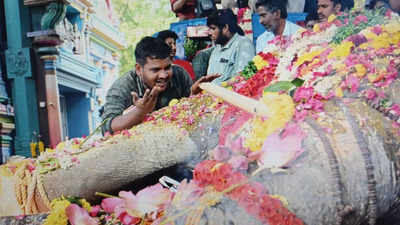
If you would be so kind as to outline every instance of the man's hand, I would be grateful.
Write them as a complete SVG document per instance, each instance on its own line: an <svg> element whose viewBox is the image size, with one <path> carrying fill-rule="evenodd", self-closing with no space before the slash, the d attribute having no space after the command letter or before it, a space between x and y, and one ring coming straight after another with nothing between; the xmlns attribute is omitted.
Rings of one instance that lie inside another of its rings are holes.
<svg viewBox="0 0 400 225"><path fill-rule="evenodd" d="M128 129L135 125L140 124L144 119L147 114L153 111L157 101L159 93L161 93L161 88L156 86L150 91L148 88L145 92L144 96L141 98L138 97L137 93L133 92L131 93L132 95L134 105L125 110L122 115L115 117L111 122L111 128L113 132L120 131L124 129Z"/></svg>
<svg viewBox="0 0 400 225"><path fill-rule="evenodd" d="M157 101L159 93L161 92L161 88L154 86L151 91L148 89L146 89L146 90L143 97L141 98L139 98L138 94L135 92L130 93L132 94L133 102L137 110L144 114L145 115L153 111Z"/></svg>
<svg viewBox="0 0 400 225"><path fill-rule="evenodd" d="M221 76L220 74L214 74L210 75L207 75L202 77L193 84L191 88L191 95L195 95L201 92L201 88L199 86L200 83L205 82L210 82L217 78Z"/></svg>

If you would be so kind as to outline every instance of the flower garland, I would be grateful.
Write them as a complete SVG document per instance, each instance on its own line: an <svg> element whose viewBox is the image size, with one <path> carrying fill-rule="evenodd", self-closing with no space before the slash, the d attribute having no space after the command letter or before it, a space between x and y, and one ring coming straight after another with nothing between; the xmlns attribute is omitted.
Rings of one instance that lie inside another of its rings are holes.
<svg viewBox="0 0 400 225"><path fill-rule="evenodd" d="M284 224L299 225L304 223L294 215L294 214L287 210L279 199L274 198L267 194L262 185L256 182L252 183L249 183L248 178L239 172L235 172L230 164L226 163L220 163L214 160L205 160L196 166L194 170L194 182L201 187L212 186L215 190L220 192L226 190L230 187L240 184L242 184L225 194L233 200L237 201L239 205L246 209L248 213L254 216L264 223L267 223L271 225L277 225Z"/></svg>

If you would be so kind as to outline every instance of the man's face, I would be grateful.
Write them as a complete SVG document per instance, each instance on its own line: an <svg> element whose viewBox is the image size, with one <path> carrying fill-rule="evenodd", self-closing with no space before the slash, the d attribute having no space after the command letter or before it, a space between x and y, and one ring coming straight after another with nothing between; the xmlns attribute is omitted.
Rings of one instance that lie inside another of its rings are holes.
<svg viewBox="0 0 400 225"><path fill-rule="evenodd" d="M171 52L170 56L171 58L175 57L176 53L176 42L174 38L170 37L166 39L165 38L165 43L171 48Z"/></svg>
<svg viewBox="0 0 400 225"><path fill-rule="evenodd" d="M389 0L389 3L392 9L396 11L399 11L400 9L400 0Z"/></svg>
<svg viewBox="0 0 400 225"><path fill-rule="evenodd" d="M278 28L279 24L280 14L279 15L278 11L272 12L268 11L264 6L261 6L256 9L256 12L260 15L259 19L260 23L269 31L273 32Z"/></svg>
<svg viewBox="0 0 400 225"><path fill-rule="evenodd" d="M209 32L211 40L216 44L225 45L229 40L229 38L224 34L223 30L228 28L223 28L222 30L217 26L212 24L210 25L209 26Z"/></svg>
<svg viewBox="0 0 400 225"><path fill-rule="evenodd" d="M334 5L334 2L331 0L318 0L318 15L319 19L321 22L329 20L328 19L328 18L330 15L339 13L341 6L342 5L338 4Z"/></svg>
<svg viewBox="0 0 400 225"><path fill-rule="evenodd" d="M162 90L160 91L165 91L168 85L168 83L172 77L172 66L171 68L172 63L171 59L169 57L164 59L152 59L148 57L144 66L139 65L137 62L136 66L136 70L138 74L142 79L144 83L147 87L151 89L156 86L157 86Z"/></svg>

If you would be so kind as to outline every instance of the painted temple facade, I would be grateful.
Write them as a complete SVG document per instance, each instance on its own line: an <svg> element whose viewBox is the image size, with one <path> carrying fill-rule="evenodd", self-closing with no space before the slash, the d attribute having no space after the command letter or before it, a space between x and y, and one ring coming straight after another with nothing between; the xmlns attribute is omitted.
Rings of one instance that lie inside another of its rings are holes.
<svg viewBox="0 0 400 225"><path fill-rule="evenodd" d="M101 122L99 110L104 101L105 93L109 86L118 77L119 71L118 52L125 47L125 41L119 29L119 21L112 8L111 0L5 0L0 3L1 47L0 62L1 66L0 93L0 146L9 147L4 158L11 154L31 156L31 144L41 142L47 147L53 147L62 140L89 135Z"/></svg>

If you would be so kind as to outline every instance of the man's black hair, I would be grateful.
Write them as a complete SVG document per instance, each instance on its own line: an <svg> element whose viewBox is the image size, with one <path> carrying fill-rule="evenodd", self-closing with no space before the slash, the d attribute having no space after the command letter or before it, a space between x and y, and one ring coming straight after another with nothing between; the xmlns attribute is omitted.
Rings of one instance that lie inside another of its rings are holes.
<svg viewBox="0 0 400 225"><path fill-rule="evenodd" d="M177 40L178 38L177 34L173 31L169 30L162 30L164 31L160 31L157 36L157 38L159 38L164 41L168 38L174 38L172 39Z"/></svg>
<svg viewBox="0 0 400 225"><path fill-rule="evenodd" d="M147 60L148 57L152 59L165 59L169 57L170 57L171 48L163 41L161 39L152 37L145 37L136 45L135 54L136 62L143 66L146 64Z"/></svg>
<svg viewBox="0 0 400 225"><path fill-rule="evenodd" d="M226 25L230 26L229 27L229 31L234 34L234 33L238 33L240 35L244 35L244 31L237 25L237 18L236 16L231 9L219 9L207 17L207 26L214 25L221 29Z"/></svg>
<svg viewBox="0 0 400 225"><path fill-rule="evenodd" d="M354 7L354 0L329 0L334 3L332 4L335 6L339 4L341 5L341 7L340 11L350 10L350 9Z"/></svg>
<svg viewBox="0 0 400 225"><path fill-rule="evenodd" d="M280 16L282 19L286 19L288 15L287 12L287 0L257 0L256 4L256 8L263 7L268 11L270 12L274 12L278 10L280 11Z"/></svg>
<svg viewBox="0 0 400 225"><path fill-rule="evenodd" d="M237 0L237 4L238 8L244 8L248 7L248 0Z"/></svg>

